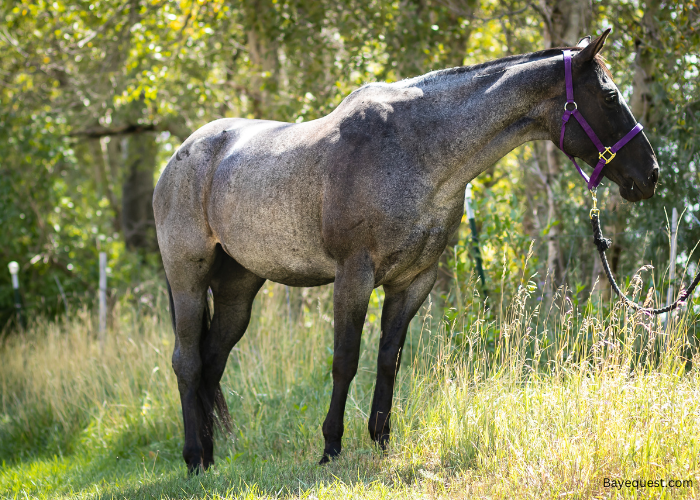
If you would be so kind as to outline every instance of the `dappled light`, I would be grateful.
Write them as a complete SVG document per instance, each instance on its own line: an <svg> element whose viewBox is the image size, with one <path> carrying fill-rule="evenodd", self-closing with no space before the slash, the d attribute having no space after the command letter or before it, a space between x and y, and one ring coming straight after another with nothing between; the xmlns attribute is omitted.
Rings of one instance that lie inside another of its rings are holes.
<svg viewBox="0 0 700 500"><path fill-rule="evenodd" d="M700 232L700 6L696 1L484 0L119 0L0 1L0 454L0 498L80 499L597 498L675 498L700 496L700 291L686 292L698 268ZM605 274L613 275L622 292L647 310L635 310L618 299ZM676 302L679 308L659 316L648 312ZM598 257L605 246L608 268Z"/></svg>

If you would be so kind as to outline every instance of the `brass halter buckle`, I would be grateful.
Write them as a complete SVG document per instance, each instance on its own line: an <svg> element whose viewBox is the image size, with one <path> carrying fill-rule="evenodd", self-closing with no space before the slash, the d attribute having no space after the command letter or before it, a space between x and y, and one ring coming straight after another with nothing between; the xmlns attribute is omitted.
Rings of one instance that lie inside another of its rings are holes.
<svg viewBox="0 0 700 500"><path fill-rule="evenodd" d="M597 207L597 190L595 189L590 190L592 196L593 202L593 207L590 211L588 216L592 219L594 215L598 218L600 211Z"/></svg>
<svg viewBox="0 0 700 500"><path fill-rule="evenodd" d="M616 155L616 153L612 152L610 148L611 147L606 147L604 151L600 152L599 153L599 159L600 159L604 160L606 165L612 161ZM605 155L606 153L610 155L607 159Z"/></svg>

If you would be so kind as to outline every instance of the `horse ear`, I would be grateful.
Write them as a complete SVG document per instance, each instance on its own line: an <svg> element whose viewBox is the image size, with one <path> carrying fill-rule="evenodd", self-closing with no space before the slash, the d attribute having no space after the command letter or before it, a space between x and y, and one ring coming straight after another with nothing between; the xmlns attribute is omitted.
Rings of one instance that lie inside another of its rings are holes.
<svg viewBox="0 0 700 500"><path fill-rule="evenodd" d="M590 36L586 36L582 38L581 38L577 44L576 46L579 47L584 48L590 44L591 38Z"/></svg>
<svg viewBox="0 0 700 500"><path fill-rule="evenodd" d="M611 28L606 29L601 36L597 38L584 47L581 51L576 54L574 60L580 63L592 61L595 56L601 51L605 43L606 39L611 32Z"/></svg>

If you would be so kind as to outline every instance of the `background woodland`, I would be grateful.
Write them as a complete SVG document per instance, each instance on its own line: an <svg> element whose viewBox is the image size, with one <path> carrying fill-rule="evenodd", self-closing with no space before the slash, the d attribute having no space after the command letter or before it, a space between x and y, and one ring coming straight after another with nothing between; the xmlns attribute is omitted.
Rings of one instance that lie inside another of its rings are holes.
<svg viewBox="0 0 700 500"><path fill-rule="evenodd" d="M215 118L240 116L297 122L315 119L332 111L351 91L370 81L393 81L452 66L475 64L503 56L578 43L580 37L614 28L604 53L617 83L656 150L662 170L656 197L635 205L624 202L608 179L599 190L606 234L615 240L608 257L617 276L629 275L646 262L656 267L646 278L662 286L668 262L670 212L674 206L681 212L678 265L689 275L695 270L688 253L700 238L700 93L699 82L700 9L695 1L487 0L241 0L5 1L0 2L0 262L19 261L23 300L29 315L53 317L94 302L100 251L108 251L112 303L121 298L144 308L153 307L153 286L163 285L151 207L153 187L170 156L192 131ZM587 191L575 170L551 142L522 145L474 181L475 205L489 292L514 294L531 244L534 240L530 269L537 269L532 282L548 296L565 283L576 303L599 291L604 299L609 292L590 240ZM452 282L466 283L474 271L466 222L446 250L435 294L454 305ZM15 317L9 272L0 271L0 328L10 332Z"/></svg>

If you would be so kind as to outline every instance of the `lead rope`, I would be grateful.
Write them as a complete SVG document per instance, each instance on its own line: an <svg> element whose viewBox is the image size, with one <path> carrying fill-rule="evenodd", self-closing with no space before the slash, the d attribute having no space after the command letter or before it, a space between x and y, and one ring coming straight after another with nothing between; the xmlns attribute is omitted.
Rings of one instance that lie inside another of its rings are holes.
<svg viewBox="0 0 700 500"><path fill-rule="evenodd" d="M700 268L693 281L688 289L681 291L677 300L665 307L656 309L646 308L627 298L620 289L615 280L610 269L605 253L606 250L610 248L612 241L603 237L599 219L600 212L597 206L596 190L591 190L594 205L589 214L593 230L594 242L598 250L604 270L611 285L614 291L627 305L635 310L645 312L656 315L669 312L675 309L690 296L700 282Z"/></svg>

